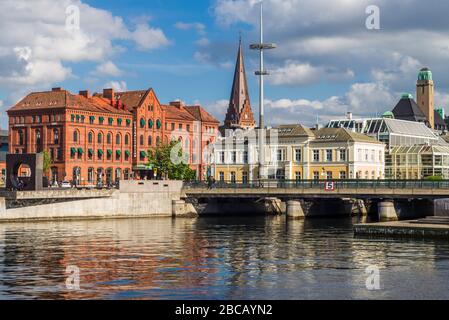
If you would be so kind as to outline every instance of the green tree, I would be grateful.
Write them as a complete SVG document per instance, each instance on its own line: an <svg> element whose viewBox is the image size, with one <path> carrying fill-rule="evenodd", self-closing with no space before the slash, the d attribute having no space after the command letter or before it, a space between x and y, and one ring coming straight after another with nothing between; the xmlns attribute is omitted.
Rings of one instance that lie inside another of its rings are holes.
<svg viewBox="0 0 449 320"><path fill-rule="evenodd" d="M50 155L48 151L43 151L43 172L47 175L50 170L51 166L53 163Z"/></svg>
<svg viewBox="0 0 449 320"><path fill-rule="evenodd" d="M172 141L168 144L160 145L148 151L148 165L153 167L157 172L158 177L174 180L181 180L188 181L196 179L196 172L189 167L186 155L183 151L181 145L178 141Z"/></svg>

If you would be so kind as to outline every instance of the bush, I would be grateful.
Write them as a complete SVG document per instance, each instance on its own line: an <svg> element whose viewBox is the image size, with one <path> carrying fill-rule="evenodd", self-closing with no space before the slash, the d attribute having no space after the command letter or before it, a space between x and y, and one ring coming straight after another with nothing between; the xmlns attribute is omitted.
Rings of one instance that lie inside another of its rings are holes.
<svg viewBox="0 0 449 320"><path fill-rule="evenodd" d="M424 180L431 181L442 181L443 179L443 177L441 176L430 176L428 177Z"/></svg>

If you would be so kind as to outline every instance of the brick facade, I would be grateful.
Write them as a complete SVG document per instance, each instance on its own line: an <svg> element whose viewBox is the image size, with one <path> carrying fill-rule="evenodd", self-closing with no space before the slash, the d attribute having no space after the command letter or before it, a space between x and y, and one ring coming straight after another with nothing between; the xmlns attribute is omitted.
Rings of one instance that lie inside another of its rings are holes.
<svg viewBox="0 0 449 320"><path fill-rule="evenodd" d="M95 184L99 181L106 183L122 179L151 177L153 173L148 166L148 150L161 143L166 143L173 139L182 140L184 150L190 154L190 166L198 172L198 178L203 178L207 170L202 157L195 153L195 147L213 143L217 134L219 122L199 106L184 106L180 101L166 106L161 104L152 89L117 93L110 89L106 89L100 94L90 95L87 90L74 94L60 88L55 88L51 91L31 93L7 111L9 118L9 153L37 153L45 150L49 152L53 163L48 176L53 181L69 180L78 184Z"/></svg>

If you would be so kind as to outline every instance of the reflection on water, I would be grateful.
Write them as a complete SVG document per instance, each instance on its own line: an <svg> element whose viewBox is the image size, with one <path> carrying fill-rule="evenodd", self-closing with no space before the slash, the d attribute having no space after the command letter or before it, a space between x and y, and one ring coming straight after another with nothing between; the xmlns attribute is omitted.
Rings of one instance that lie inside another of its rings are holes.
<svg viewBox="0 0 449 320"><path fill-rule="evenodd" d="M148 219L19 224L0 224L0 299L42 298L47 299L122 299L302 299L431 298L449 298L449 243L424 240L410 240L354 238L351 220L326 220L322 219L288 222L282 217L256 217L234 218L201 218L194 220ZM367 275L364 270L370 265L377 265L380 269L381 291L368 291L365 286ZM80 267L80 291L66 290L66 267L71 265Z"/></svg>

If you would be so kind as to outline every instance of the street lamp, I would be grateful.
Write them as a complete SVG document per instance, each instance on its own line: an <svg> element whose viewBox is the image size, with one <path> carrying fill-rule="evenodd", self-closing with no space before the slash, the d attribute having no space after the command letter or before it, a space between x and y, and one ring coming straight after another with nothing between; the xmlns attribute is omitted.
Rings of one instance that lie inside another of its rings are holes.
<svg viewBox="0 0 449 320"><path fill-rule="evenodd" d="M265 158L264 149L265 141L264 143L265 138L264 107L264 76L269 74L264 67L264 50L268 50L276 48L276 45L272 43L264 43L263 34L263 1L260 2L260 42L256 44L251 44L250 47L251 50L258 50L260 55L260 69L254 73L260 78L259 83L259 179L266 179L266 174L264 164Z"/></svg>

